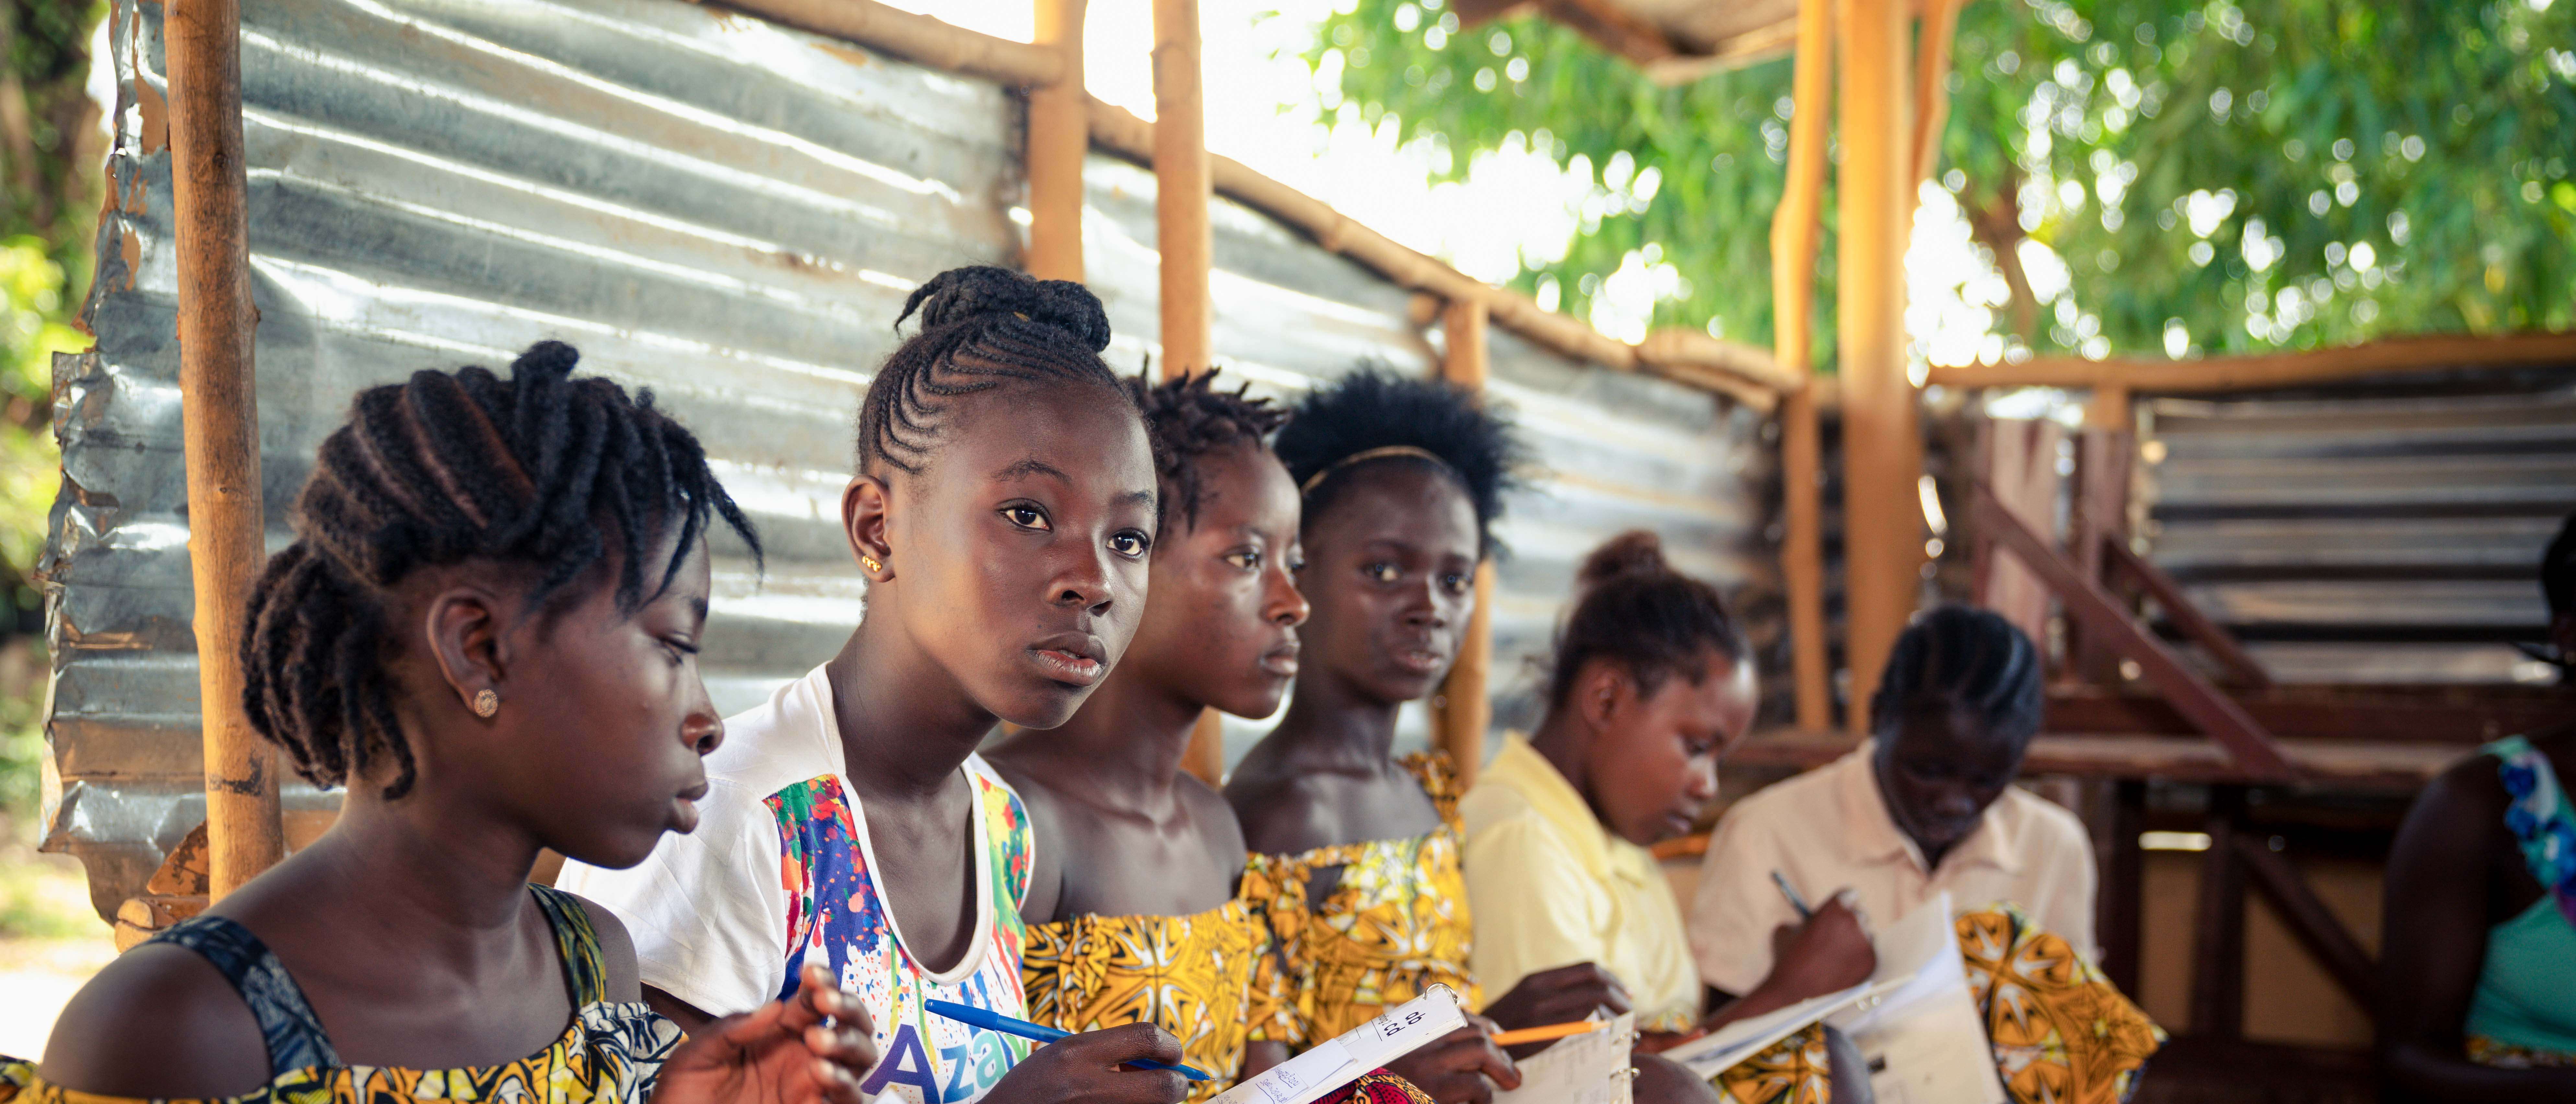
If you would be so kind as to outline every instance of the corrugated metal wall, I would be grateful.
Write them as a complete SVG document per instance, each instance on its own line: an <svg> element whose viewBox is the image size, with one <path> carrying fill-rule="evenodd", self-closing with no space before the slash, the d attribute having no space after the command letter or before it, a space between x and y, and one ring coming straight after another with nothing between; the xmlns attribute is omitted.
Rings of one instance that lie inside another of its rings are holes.
<svg viewBox="0 0 2576 1104"><path fill-rule="evenodd" d="M737 710L831 653L859 615L860 593L837 528L852 414L870 371L896 341L888 324L915 283L958 263L1012 263L1019 247L1019 102L999 89L680 0L253 0L245 5L243 66L265 482L272 548L287 540L283 513L354 390L426 367L501 363L535 339L559 337L583 348L586 368L655 391L706 443L730 489L754 512L772 551L765 579L722 544L706 664L719 705ZM89 863L94 903L110 911L203 816L176 379L175 297L159 5L117 0L110 19L121 96L92 320L97 350L58 363L56 419L66 460L47 556L56 670L49 726L58 774L45 842ZM1759 421L1686 389L1575 364L1496 334L1493 393L1518 409L1555 476L1514 503L1498 628L1498 672L1515 676L1543 644L1577 557L1612 530L1637 524L1662 531L1685 567L1753 591L1753 610L1773 606L1759 490L1771 473ZM1410 295L1247 210L1219 202L1215 289L1219 360L1271 392L1293 392L1367 362L1427 371L1435 346L1410 320ZM1150 174L1101 157L1089 166L1088 263L1120 335L1111 362L1133 367L1154 349L1155 263ZM333 798L294 783L289 809L328 810ZM1497 679L1506 717L1527 680ZM1232 732L1237 753L1258 727Z"/></svg>
<svg viewBox="0 0 2576 1104"><path fill-rule="evenodd" d="M2548 614L2535 578L2541 549L2576 504L2576 364L2557 369L2444 374L2212 399L2160 398L2144 405L2143 470L2152 558L2186 584L2198 604L2237 632L2278 678L2298 682L2411 683L2546 681L2556 672L2522 657L2510 641L2541 639Z"/></svg>

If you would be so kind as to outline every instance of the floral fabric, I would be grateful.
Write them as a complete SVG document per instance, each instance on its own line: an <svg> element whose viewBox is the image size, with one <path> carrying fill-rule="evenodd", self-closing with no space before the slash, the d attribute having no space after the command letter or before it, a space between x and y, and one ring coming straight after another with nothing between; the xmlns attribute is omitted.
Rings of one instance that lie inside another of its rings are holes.
<svg viewBox="0 0 2576 1104"><path fill-rule="evenodd" d="M1403 758L1439 811L1443 826L1423 836L1325 847L1293 855L1253 855L1246 871L1240 895L1261 905L1278 941L1282 991L1294 1018L1254 1027L1250 1039L1284 1042L1296 1047L1337 1037L1440 983L1459 991L1470 1008L1482 1005L1469 965L1471 923L1460 859L1462 841L1455 774L1445 756L1424 752ZM1314 874L1337 866L1340 881L1322 901L1308 900Z"/></svg>
<svg viewBox="0 0 2576 1104"><path fill-rule="evenodd" d="M2017 1104L2114 1104L2127 1098L2141 1070L2166 1039L2164 1032L2061 937L2034 926L2016 907L1998 905L1959 914L1956 927L1970 982L2005 1086Z"/></svg>
<svg viewBox="0 0 2576 1104"><path fill-rule="evenodd" d="M1283 1002L1277 970L1255 968L1272 954L1268 926L1240 897L1216 909L1190 916L1084 916L1029 928L1023 968L1030 1020L1069 1031L1082 1032L1138 1022L1156 1022L1181 1040L1186 1063L1212 1074L1215 1080L1191 1083L1190 1101L1203 1101L1232 1086L1251 1031L1264 1026L1275 1038L1293 1030L1293 1020Z"/></svg>

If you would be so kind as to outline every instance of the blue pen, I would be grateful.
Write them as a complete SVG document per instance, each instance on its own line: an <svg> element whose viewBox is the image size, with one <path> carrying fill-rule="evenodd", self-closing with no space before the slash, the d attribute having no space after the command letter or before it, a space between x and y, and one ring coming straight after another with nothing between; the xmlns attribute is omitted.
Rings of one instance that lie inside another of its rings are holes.
<svg viewBox="0 0 2576 1104"><path fill-rule="evenodd" d="M1068 1037L1072 1033L956 1003L933 999L923 1002L927 1010L943 1017L987 1029L1046 1043L1056 1042ZM1187 1065L1170 1065L1138 1059L1130 1064L1146 1068L1175 1070L1191 1081L1211 1081L1209 1074Z"/></svg>

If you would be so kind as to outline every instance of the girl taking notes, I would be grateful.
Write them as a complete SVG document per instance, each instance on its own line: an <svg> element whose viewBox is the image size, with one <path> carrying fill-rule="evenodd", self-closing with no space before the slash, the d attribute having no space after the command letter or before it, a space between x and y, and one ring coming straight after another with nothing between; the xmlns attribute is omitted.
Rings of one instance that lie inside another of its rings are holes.
<svg viewBox="0 0 2576 1104"><path fill-rule="evenodd" d="M703 826L629 871L568 865L564 882L603 901L634 931L647 999L685 1025L797 992L799 964L819 964L866 1003L883 1060L863 1085L870 1094L917 1104L994 1100L1170 1104L1183 1094L1177 1072L1120 1068L1128 1061L1182 1062L1180 1044L1149 1022L1076 1037L1031 1052L1024 1039L929 1013L932 998L1025 1019L1022 971L1033 842L1026 806L974 751L997 721L1044 730L1069 719L1124 652L1141 618L1158 509L1157 476L1137 403L1097 355L1111 336L1097 299L1078 285L968 267L934 277L906 303L922 328L889 357L869 387L858 421L858 469L841 498L845 536L868 585L864 620L837 655L729 724L730 738L711 760Z"/></svg>
<svg viewBox="0 0 2576 1104"><path fill-rule="evenodd" d="M294 856L106 967L63 1012L27 1098L40 1102L134 1098L352 1104L389 1099L855 1103L872 1062L868 1011L817 971L805 990L747 1001L682 1042L681 1027L641 1004L634 953L618 920L581 898L525 882L542 847L608 868L640 862L666 832L690 832L708 784L700 760L725 738L694 664L709 605L708 529L718 518L758 551L758 543L686 430L606 379L569 379L577 353L553 341L530 348L505 380L479 368L418 374L359 394L349 421L326 440L294 512L295 542L271 559L253 595L242 652L249 721L304 778L348 790L336 825ZM0 1059L0 1100L27 1074Z"/></svg>

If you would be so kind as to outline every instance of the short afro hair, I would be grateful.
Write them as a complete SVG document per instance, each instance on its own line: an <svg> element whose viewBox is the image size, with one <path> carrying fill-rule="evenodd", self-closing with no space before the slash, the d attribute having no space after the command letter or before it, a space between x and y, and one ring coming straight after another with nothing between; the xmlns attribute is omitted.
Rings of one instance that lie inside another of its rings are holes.
<svg viewBox="0 0 2576 1104"><path fill-rule="evenodd" d="M1188 529L1195 527L1203 496L1197 459L1210 453L1244 445L1266 450L1269 437L1287 420L1288 412L1265 399L1248 396L1248 382L1228 392L1215 389L1216 369L1155 384L1141 374L1127 381L1130 392L1146 418L1162 492L1161 533L1168 533L1175 513Z"/></svg>
<svg viewBox="0 0 2576 1104"><path fill-rule="evenodd" d="M1493 551L1492 525L1503 515L1505 494L1521 486L1520 472L1530 455L1509 419L1488 406L1474 393L1445 381L1405 378L1375 367L1362 369L1303 397L1272 446L1304 493L1305 520L1310 526L1365 471L1380 464L1407 461L1429 465L1429 458L1401 453L1352 462L1363 453L1392 448L1426 452L1466 489L1477 519L1480 556Z"/></svg>

